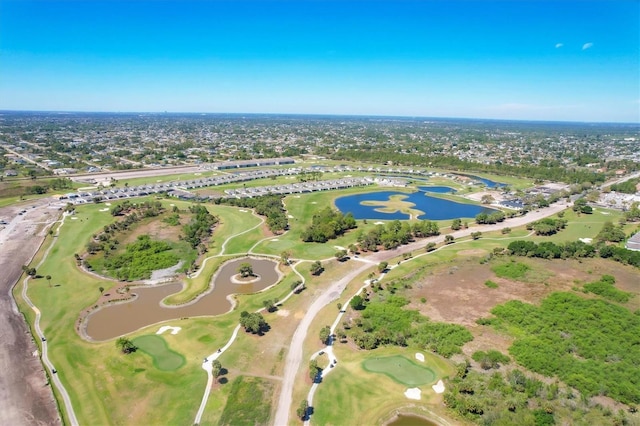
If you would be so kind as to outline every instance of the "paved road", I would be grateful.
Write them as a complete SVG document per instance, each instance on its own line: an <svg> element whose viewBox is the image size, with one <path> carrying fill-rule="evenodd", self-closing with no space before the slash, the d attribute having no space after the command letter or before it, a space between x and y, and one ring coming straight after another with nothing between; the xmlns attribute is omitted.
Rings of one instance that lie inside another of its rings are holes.
<svg viewBox="0 0 640 426"><path fill-rule="evenodd" d="M294 332L286 359L280 396L273 424L277 426L287 425L289 421L289 414L291 410L293 388L295 383L295 378L302 362L303 345L309 328L319 311L327 305L338 298L348 283L361 273L372 267L371 260L375 264L383 261L387 261L404 253L423 249L428 242L434 242L439 243L444 241L444 235L422 239L401 247L395 250L377 252L366 257L367 262L363 262L339 281L334 283L319 297L311 305L300 323ZM468 229L464 229L451 233L456 238L465 237L476 231L488 232L498 230L507 227L517 227L554 214L567 208L567 203L557 203L549 207L532 212L526 215L506 220L502 223L493 225L473 226Z"/></svg>

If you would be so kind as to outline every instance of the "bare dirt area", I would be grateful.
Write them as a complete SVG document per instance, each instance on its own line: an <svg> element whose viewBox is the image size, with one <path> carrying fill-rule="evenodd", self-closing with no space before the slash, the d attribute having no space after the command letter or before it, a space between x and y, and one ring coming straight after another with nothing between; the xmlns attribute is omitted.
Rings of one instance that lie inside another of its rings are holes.
<svg viewBox="0 0 640 426"><path fill-rule="evenodd" d="M0 232L0 272L0 312L3 319L0 323L0 372L0 425L56 425L61 423L56 404L42 367L35 344L23 317L18 311L10 291L22 275L22 265L29 263L37 251L48 230L47 225L58 218L59 212L56 206L50 206L52 199L43 199L23 204L0 208L0 218L9 222Z"/></svg>
<svg viewBox="0 0 640 426"><path fill-rule="evenodd" d="M410 294L412 302L409 308L416 309L433 320L460 324L472 328L477 327L476 320L480 318L490 316L491 309L495 306L510 300L520 300L524 302L537 304L550 293L556 291L569 291L582 283L598 280L604 274L613 275L616 279L616 286L622 290L640 294L639 274L637 269L602 259L564 260L551 261L525 258L517 260L529 264L535 271L540 270L540 280L535 282L522 282L499 278L491 271L491 264L480 265L476 259L460 260L440 268L419 282L414 284ZM498 288L490 288L485 285L486 280L491 280L498 284ZM628 303L639 303L638 296ZM428 301L423 304L418 301L423 297Z"/></svg>

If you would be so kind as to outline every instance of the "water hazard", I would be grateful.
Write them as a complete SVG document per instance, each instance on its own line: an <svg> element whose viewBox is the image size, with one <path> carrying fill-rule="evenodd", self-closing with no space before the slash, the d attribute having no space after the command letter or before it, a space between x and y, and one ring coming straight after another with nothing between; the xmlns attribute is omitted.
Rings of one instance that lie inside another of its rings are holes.
<svg viewBox="0 0 640 426"><path fill-rule="evenodd" d="M214 288L193 303L176 307L162 306L161 301L168 296L181 290L181 284L177 283L156 286L133 288L132 292L138 296L134 300L124 303L109 305L90 314L86 320L86 334L91 338L98 341L108 340L134 331L148 325L168 320L189 317L218 315L229 311L232 305L227 299L228 294L245 294L258 292L276 283L280 279L277 270L277 263L267 259L242 258L225 263L214 276ZM251 263L254 273L260 277L257 281L245 284L234 284L231 279L236 274L240 263Z"/></svg>
<svg viewBox="0 0 640 426"><path fill-rule="evenodd" d="M427 419L423 417L412 415L400 414L392 421L386 424L386 426L437 426L437 423L432 422Z"/></svg>
<svg viewBox="0 0 640 426"><path fill-rule="evenodd" d="M421 191L408 194L403 192L393 191L386 191L367 193L363 193L337 198L335 202L336 207L345 214L351 212L356 219L391 220L406 220L410 218L408 214L397 211L393 213L387 213L376 210L382 207L362 205L362 201L377 201L386 202L394 195L403 195L403 201L414 203L415 209L425 212L417 218L423 220L444 220L460 218L472 218L483 212L492 213L496 210L477 205L460 203L440 198L430 196L425 192L438 192L443 193L452 191L449 187L425 187L420 187Z"/></svg>

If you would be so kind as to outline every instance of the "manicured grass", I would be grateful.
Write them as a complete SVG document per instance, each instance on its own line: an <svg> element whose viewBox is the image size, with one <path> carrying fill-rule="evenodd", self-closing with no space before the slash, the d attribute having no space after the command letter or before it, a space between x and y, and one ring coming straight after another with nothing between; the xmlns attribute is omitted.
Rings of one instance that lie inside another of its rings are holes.
<svg viewBox="0 0 640 426"><path fill-rule="evenodd" d="M210 254L219 254L223 243L230 237L236 235L257 225L260 223L260 219L252 214L249 210L236 207L221 205L207 205L210 212L219 217L220 221L216 226L210 246ZM257 238L251 232L234 238L230 240L226 248L225 254L246 252L256 241L263 237ZM257 233L261 236L261 232L258 227ZM239 210L246 210L242 212Z"/></svg>
<svg viewBox="0 0 640 426"><path fill-rule="evenodd" d="M132 343L141 351L146 353L152 357L154 366L160 370L165 371L174 371L185 365L185 360L184 356L172 350L168 347L167 343L161 336L155 335L143 335L132 340Z"/></svg>
<svg viewBox="0 0 640 426"><path fill-rule="evenodd" d="M427 367L421 366L409 360L403 356L397 355L395 356L367 358L362 364L363 369L370 372L381 373L402 384L412 387L423 385L431 383L436 380L436 375L432 370Z"/></svg>
<svg viewBox="0 0 640 426"><path fill-rule="evenodd" d="M239 376L232 383L229 397L219 422L219 425L247 426L264 425L268 423L271 409L270 405L272 392L274 387L272 383L261 378L253 377Z"/></svg>

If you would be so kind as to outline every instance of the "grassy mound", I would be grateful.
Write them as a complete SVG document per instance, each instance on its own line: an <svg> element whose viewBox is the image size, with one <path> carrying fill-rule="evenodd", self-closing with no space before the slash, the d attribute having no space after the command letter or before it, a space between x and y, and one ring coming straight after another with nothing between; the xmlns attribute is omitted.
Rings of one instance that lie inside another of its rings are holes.
<svg viewBox="0 0 640 426"><path fill-rule="evenodd" d="M180 354L170 349L167 345L166 341L162 337L155 335L143 335L132 340L132 343L141 351L149 355L153 358L153 362L156 368L165 371L173 371L178 369L185 364L185 358Z"/></svg>
<svg viewBox="0 0 640 426"><path fill-rule="evenodd" d="M393 380L402 384L409 386L417 386L427 384L435 381L436 375L430 368L421 366L414 363L402 356L397 355L386 357L377 357L366 359L361 365L366 371L385 374Z"/></svg>

